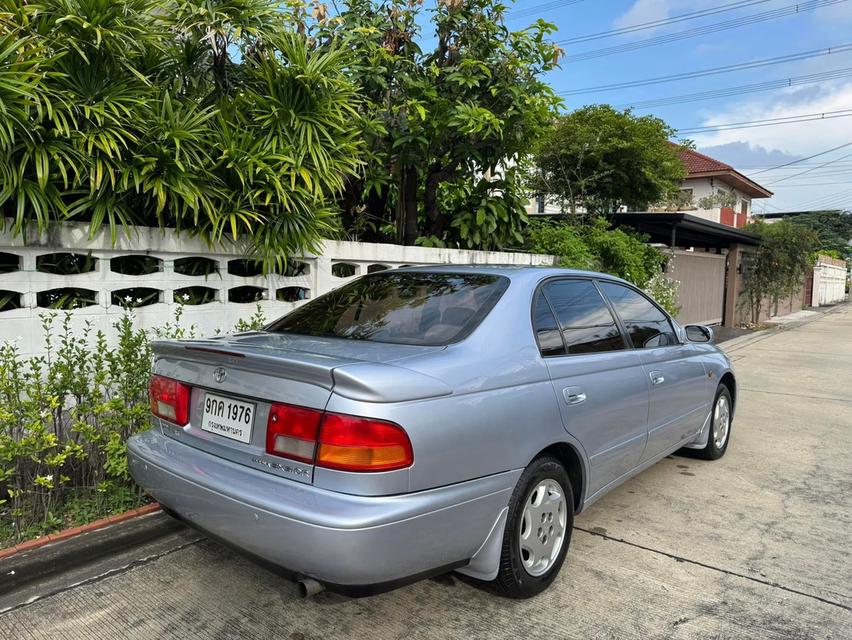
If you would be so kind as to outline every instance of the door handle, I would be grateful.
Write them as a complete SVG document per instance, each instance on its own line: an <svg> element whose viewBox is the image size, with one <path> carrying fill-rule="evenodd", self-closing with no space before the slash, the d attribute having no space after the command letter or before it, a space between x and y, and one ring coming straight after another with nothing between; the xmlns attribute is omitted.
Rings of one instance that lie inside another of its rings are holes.
<svg viewBox="0 0 852 640"><path fill-rule="evenodd" d="M650 371L649 374L652 384L657 385L662 384L665 380L663 373L659 371Z"/></svg>
<svg viewBox="0 0 852 640"><path fill-rule="evenodd" d="M567 387L563 389L563 395L567 404L571 405L580 404L586 400L586 395L580 387L571 386L573 387Z"/></svg>

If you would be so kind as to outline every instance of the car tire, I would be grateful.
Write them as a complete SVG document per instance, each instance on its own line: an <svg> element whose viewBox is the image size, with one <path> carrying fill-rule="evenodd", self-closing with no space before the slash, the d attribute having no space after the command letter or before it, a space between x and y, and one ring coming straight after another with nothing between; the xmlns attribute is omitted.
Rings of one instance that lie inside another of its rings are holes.
<svg viewBox="0 0 852 640"><path fill-rule="evenodd" d="M709 460L717 460L724 455L730 442L733 412L733 406L730 391L726 385L720 384L716 393L711 414L710 429L706 446L702 449L694 450L694 455L699 458Z"/></svg>
<svg viewBox="0 0 852 640"><path fill-rule="evenodd" d="M574 504L572 487L566 470L558 460L551 456L542 456L534 460L523 472L510 499L506 525L504 532L499 571L494 583L500 593L511 598L529 598L542 592L553 582L563 563L568 549L573 528Z"/></svg>

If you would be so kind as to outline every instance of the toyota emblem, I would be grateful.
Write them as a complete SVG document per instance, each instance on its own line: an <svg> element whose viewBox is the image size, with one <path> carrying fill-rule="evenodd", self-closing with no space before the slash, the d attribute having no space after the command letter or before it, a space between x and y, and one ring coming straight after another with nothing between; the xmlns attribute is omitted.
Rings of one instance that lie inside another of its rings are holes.
<svg viewBox="0 0 852 640"><path fill-rule="evenodd" d="M217 383L221 383L225 381L227 374L225 368L221 367L217 367L214 372L214 379Z"/></svg>

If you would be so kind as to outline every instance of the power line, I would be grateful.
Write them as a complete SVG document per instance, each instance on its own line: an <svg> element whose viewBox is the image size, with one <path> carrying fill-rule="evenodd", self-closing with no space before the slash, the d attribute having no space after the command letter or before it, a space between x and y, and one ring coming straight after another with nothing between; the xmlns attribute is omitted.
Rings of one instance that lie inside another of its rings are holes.
<svg viewBox="0 0 852 640"><path fill-rule="evenodd" d="M826 186L847 185L852 184L852 181L841 181L837 182L810 183L795 184L791 185L785 185L782 187L783 189L796 188L808 188L820 186Z"/></svg>
<svg viewBox="0 0 852 640"><path fill-rule="evenodd" d="M802 60L810 58L847 52L852 51L852 43L832 47L807 51L754 61L705 69L682 73L639 80L595 86L559 92L562 96L617 90L683 80L763 67L766 66Z"/></svg>
<svg viewBox="0 0 852 640"><path fill-rule="evenodd" d="M521 18L534 15L554 9L577 4L585 0L554 0L556 1L547 2L542 4L517 11L509 14L509 19Z"/></svg>
<svg viewBox="0 0 852 640"><path fill-rule="evenodd" d="M786 165L781 165L777 166L765 164L754 164L742 163L744 164L737 163L737 166L741 169L766 169L767 171L772 170L787 168ZM793 170L795 170L802 166L815 166L820 163L810 163L802 162L799 166L793 167L789 167ZM852 162L840 162L836 166L852 167Z"/></svg>
<svg viewBox="0 0 852 640"><path fill-rule="evenodd" d="M725 12L758 4L763 4L772 0L741 0L729 4L692 12L670 17L632 25L616 29L561 40L559 44L573 44L612 37L629 33L655 28L706 16Z"/></svg>
<svg viewBox="0 0 852 640"><path fill-rule="evenodd" d="M785 163L753 173L752 176L771 171L799 164L811 159L815 158L852 145L852 141L803 158L802 158Z"/></svg>
<svg viewBox="0 0 852 640"><path fill-rule="evenodd" d="M769 20L798 14L847 1L848 0L809 0L811 1L791 5L730 20L714 23L638 41L583 52L566 57L569 62L582 61L668 43L757 23ZM557 44L565 44L565 41L557 41Z"/></svg>
<svg viewBox="0 0 852 640"><path fill-rule="evenodd" d="M820 168L825 167L830 165L834 162L850 157L852 157L852 153L840 157L834 160L830 160L816 167L810 168L795 174L788 176L786 176L772 182L768 183L767 187L768 186L775 184L812 172Z"/></svg>
<svg viewBox="0 0 852 640"><path fill-rule="evenodd" d="M817 207L830 206L839 199L843 199L852 196L852 189L841 191L826 195L825 196L809 200L806 205L808 208L813 207Z"/></svg>
<svg viewBox="0 0 852 640"><path fill-rule="evenodd" d="M822 82L852 76L852 67L842 69L805 75L717 89L707 91L653 99L630 103L622 103L619 107L631 107L635 109L646 109L698 101L704 101L736 95L766 91Z"/></svg>
<svg viewBox="0 0 852 640"><path fill-rule="evenodd" d="M804 114L799 115L765 119L752 121L747 121L708 126L677 129L679 134L684 134L705 133L715 131L722 131L746 128L751 128L812 121L817 120L824 120L852 116L852 109L843 109L845 110L829 111L820 113Z"/></svg>
<svg viewBox="0 0 852 640"><path fill-rule="evenodd" d="M848 203L852 202L852 189L840 192L839 192L827 197L814 200L807 201L799 208L806 209L817 210L841 206L842 207L844 203Z"/></svg>

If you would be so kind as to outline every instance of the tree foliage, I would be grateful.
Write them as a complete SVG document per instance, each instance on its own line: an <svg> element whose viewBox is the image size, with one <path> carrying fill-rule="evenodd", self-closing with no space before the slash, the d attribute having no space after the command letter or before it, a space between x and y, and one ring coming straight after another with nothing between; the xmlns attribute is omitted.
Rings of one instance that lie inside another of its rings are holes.
<svg viewBox="0 0 852 640"><path fill-rule="evenodd" d="M314 12L315 25L305 17L305 28L321 43L335 43L351 52L348 72L363 92L362 116L366 166L363 175L349 180L341 203L344 223L356 238L380 240L393 236L397 242L412 244L421 236L424 244L490 248L519 242L526 201L522 173L514 168L529 151L529 144L544 128L559 101L540 76L557 65L560 50L546 38L553 26L541 21L528 28L513 32L504 23L505 6L497 0L439 0L434 8L424 9L420 1L398 0L347 0L336 17ZM421 42L432 41L419 28L434 32L434 47L421 50Z"/></svg>
<svg viewBox="0 0 852 640"><path fill-rule="evenodd" d="M749 309L752 322L759 323L762 310L769 304L777 303L780 299L795 294L802 287L806 273L813 267L813 252L818 240L814 231L783 220L777 223L767 224L761 220L746 226L743 230L760 235L760 243L754 252L746 255L744 273L744 286L742 294L742 301Z"/></svg>
<svg viewBox="0 0 852 640"><path fill-rule="evenodd" d="M619 229L611 229L604 218L595 218L588 224L580 224L562 221L534 219L526 229L526 248L531 251L556 255L560 267L606 272L623 278L643 289L673 316L677 316L680 309L677 298L679 283L663 273L661 268L667 259L661 251L647 243L648 236Z"/></svg>
<svg viewBox="0 0 852 640"><path fill-rule="evenodd" d="M815 248L818 252L836 252L837 256L843 259L852 260L852 219L852 213L845 211L829 210L804 214L796 216L791 216L787 219L791 224L813 230L817 235L817 242Z"/></svg>
<svg viewBox="0 0 852 640"><path fill-rule="evenodd" d="M679 147L668 142L676 131L654 116L636 116L628 110L619 111L608 105L595 105L581 108L558 118L536 146L534 157L534 172L531 177L532 188L559 205L566 212L574 212L580 207L593 214L613 212L623 205L632 210L638 210L673 197L685 175L685 170L678 156Z"/></svg>
<svg viewBox="0 0 852 640"><path fill-rule="evenodd" d="M647 236L618 229L611 229L605 219L597 218L589 224L581 225L560 221L532 220L527 231L527 248L531 251L556 255L562 267L606 272L628 280L643 288L655 274L660 272L665 258L659 250L647 243Z"/></svg>
<svg viewBox="0 0 852 640"><path fill-rule="evenodd" d="M268 0L45 0L35 3L0 0L0 210L17 234L32 226L42 231L55 221L74 220L87 222L93 235L106 225L114 238L131 224L179 228L216 242L228 236L247 240L247 249L270 263L290 254L316 248L319 239L335 231L334 200L359 166L360 131L356 89L344 73L347 52L334 46L314 49L292 24L290 14Z"/></svg>

